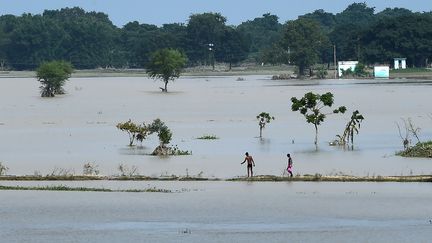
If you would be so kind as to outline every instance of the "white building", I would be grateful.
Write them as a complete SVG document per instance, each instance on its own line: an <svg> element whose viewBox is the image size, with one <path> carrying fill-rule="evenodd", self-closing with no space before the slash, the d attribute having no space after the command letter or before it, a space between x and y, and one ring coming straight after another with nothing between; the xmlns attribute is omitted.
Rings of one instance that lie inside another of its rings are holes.
<svg viewBox="0 0 432 243"><path fill-rule="evenodd" d="M374 77L377 78L389 78L390 75L389 74L390 69L389 66L375 66L374 69Z"/></svg>
<svg viewBox="0 0 432 243"><path fill-rule="evenodd" d="M394 68L395 70L400 69L406 69L406 58L394 58Z"/></svg>
<svg viewBox="0 0 432 243"><path fill-rule="evenodd" d="M354 71L356 66L359 62L357 61L339 61L338 64L338 77L341 77L342 75L342 70L345 70L343 71L350 69L353 71Z"/></svg>

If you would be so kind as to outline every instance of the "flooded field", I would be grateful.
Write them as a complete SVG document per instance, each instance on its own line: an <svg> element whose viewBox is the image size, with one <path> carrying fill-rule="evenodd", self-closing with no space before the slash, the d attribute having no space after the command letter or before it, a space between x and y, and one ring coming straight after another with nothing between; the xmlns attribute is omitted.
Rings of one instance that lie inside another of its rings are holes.
<svg viewBox="0 0 432 243"><path fill-rule="evenodd" d="M416 125L421 127L421 139L430 139L432 135L432 120L427 116L432 112L430 108L432 81L410 80L376 80L272 81L269 76L244 76L244 81L236 81L237 77L184 77L168 85L169 94L160 93L159 88L162 83L141 77L89 78L72 78L65 87L67 94L53 98L41 98L39 94L39 82L30 78L0 78L0 158L10 169L8 173L17 175L38 173L45 174L52 172L54 168L66 168L81 174L84 162L95 162L103 175L118 174L116 167L121 163L130 166L137 165L140 174L156 176L168 174L185 175L197 175L226 178L245 174L246 170L240 163L243 159L244 152L249 151L256 161L256 173L281 175L286 165L285 154L292 153L294 160L294 174L327 174L342 173L356 175L403 175L432 173L432 161L428 159L410 159L394 156L395 152L403 148L395 122L401 122L401 118L411 117ZM115 124L131 119L136 122L150 122L156 118L162 119L173 132L172 145L177 145L180 149L192 151L193 155L164 158L148 156L158 144L157 137L153 135L143 142L143 147L128 147L128 135L116 129ZM335 106L347 105L348 114L329 116L320 128L318 152L313 144L314 130L299 113L291 112L291 96L301 97L307 91L335 93ZM341 133L351 113L356 108L365 116L354 152L328 146L328 142ZM264 110L277 118L265 128L263 141L258 138L259 128L255 117ZM215 134L220 140L201 140L195 139L205 134Z"/></svg>
<svg viewBox="0 0 432 243"><path fill-rule="evenodd" d="M344 183L284 182L280 183L212 182L88 182L4 182L0 184L17 185L35 184L44 185L59 184L73 186L103 187L115 189L155 187L183 191L174 193L138 193L1 191L0 214L0 236L2 242L186 242L341 242L429 242L432 235L432 226L429 221L432 217L432 210L430 206L432 185L428 183Z"/></svg>

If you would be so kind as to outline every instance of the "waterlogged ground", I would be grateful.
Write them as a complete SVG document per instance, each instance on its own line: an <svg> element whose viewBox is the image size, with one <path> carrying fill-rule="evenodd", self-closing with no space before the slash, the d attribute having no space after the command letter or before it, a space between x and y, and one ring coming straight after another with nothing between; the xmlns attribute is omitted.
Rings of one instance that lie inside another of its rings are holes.
<svg viewBox="0 0 432 243"><path fill-rule="evenodd" d="M103 175L118 174L117 167L121 162L128 166L138 166L140 174L156 176L165 174L194 175L202 172L202 176L224 178L242 175L247 171L240 163L246 150L255 157L257 174L268 174L281 175L286 163L285 153L291 153L294 158L294 173L307 174L332 174L341 172L358 176L428 174L432 173L432 161L428 159L410 159L394 156L395 152L402 148L395 122L401 122L401 118L411 117L416 125L421 127L421 139L430 139L432 135L432 120L426 115L432 113L431 106L432 81L408 80L367 81L341 80L307 81L272 81L269 76L244 76L245 81L236 81L236 77L184 77L170 84L168 95L158 91L162 83L141 77L89 78L72 78L65 87L67 94L53 98L41 98L39 94L39 82L30 78L0 78L0 160L10 168L8 173L17 175L38 173L45 174L52 172L54 168L62 168L81 174L84 162L95 162ZM172 144L184 150L192 151L193 155L164 158L147 156L158 144L157 137L153 135L139 147L128 148L128 135L116 129L115 124L130 119L137 122L149 122L159 117L170 127L174 134ZM320 128L318 152L313 144L314 131L312 126L306 123L301 115L290 110L290 97L295 96L299 97L310 91L322 93L330 91L335 94L335 106L347 105L349 114L329 116ZM328 142L341 133L353 109L358 109L366 118L356 139L356 147L354 152L328 146ZM264 140L257 139L259 132L256 115L263 111L268 112L276 118L264 131ZM221 139L210 141L195 139L205 134L214 134Z"/></svg>
<svg viewBox="0 0 432 243"><path fill-rule="evenodd" d="M151 187L183 191L171 193L50 192L45 191L0 191L0 238L2 242L177 242L385 242L430 242L432 235L432 210L430 206L432 185L428 183L349 183L283 182L279 183L215 182L115 182L88 181L84 182L1 182L2 185L59 185L97 187L116 189L146 188Z"/></svg>

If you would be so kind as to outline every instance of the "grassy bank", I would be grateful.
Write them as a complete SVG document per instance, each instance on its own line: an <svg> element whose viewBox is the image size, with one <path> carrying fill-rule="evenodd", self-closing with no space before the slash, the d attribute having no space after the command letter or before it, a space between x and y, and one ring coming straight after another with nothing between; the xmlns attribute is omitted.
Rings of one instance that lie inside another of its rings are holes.
<svg viewBox="0 0 432 243"><path fill-rule="evenodd" d="M88 181L97 180L120 181L210 181L221 180L217 178L194 177L176 176L176 175L157 177L152 177L140 175L132 176L90 176L76 175L72 175L60 176L62 175L52 176L51 175L45 176L23 175L22 176L10 175L4 175L0 177L0 181Z"/></svg>
<svg viewBox="0 0 432 243"><path fill-rule="evenodd" d="M203 66L186 68L182 74L183 77L192 76L192 77L221 76L236 76L259 75L289 75L294 73L295 67L291 66L283 65L269 66L249 65L234 67L230 71L225 65L216 66L215 70L208 66ZM146 77L148 76L145 69L92 69L88 70L76 70L72 75L73 78L89 77ZM432 70L424 68L408 68L410 69L398 70L390 70L390 77L393 78L432 79ZM35 71L0 71L0 78L35 78ZM334 78L334 70L328 70L327 78L332 79Z"/></svg>
<svg viewBox="0 0 432 243"><path fill-rule="evenodd" d="M140 189L115 190L103 188L99 188L77 187L70 187L62 185L54 186L6 186L0 185L0 190L18 190L22 191L23 190L28 191L26 190L37 191L71 191L92 192L154 192L169 193L173 192L171 190L154 188Z"/></svg>
<svg viewBox="0 0 432 243"><path fill-rule="evenodd" d="M294 67L285 65L269 66L250 65L235 67L233 67L230 71L226 65L218 65L214 70L209 66L202 66L187 68L184 71L181 76L231 76L254 75L272 75L284 73L291 73L294 71ZM89 69L87 70L75 70L72 74L72 78L97 77L148 77L145 69ZM35 78L37 74L33 71L0 71L0 78Z"/></svg>
<svg viewBox="0 0 432 243"><path fill-rule="evenodd" d="M335 176L324 176L320 174L313 175L308 175L289 177L285 177L269 175L256 176L251 178L246 178L242 177L229 179L226 181L244 181L269 182L290 181L313 182L432 182L432 175L401 176L372 176L362 177L345 175Z"/></svg>
<svg viewBox="0 0 432 243"><path fill-rule="evenodd" d="M233 182L242 181L265 182L297 181L307 182L311 181L332 182L432 182L432 175L422 175L400 176L360 176L342 175L332 176L317 174L312 175L308 174L291 177L270 175L258 175L251 178L243 177L239 177L223 179L219 178L193 177L176 176L160 177L134 176L130 177L126 176L50 176L0 176L0 181L86 181L97 180L120 181L226 181Z"/></svg>

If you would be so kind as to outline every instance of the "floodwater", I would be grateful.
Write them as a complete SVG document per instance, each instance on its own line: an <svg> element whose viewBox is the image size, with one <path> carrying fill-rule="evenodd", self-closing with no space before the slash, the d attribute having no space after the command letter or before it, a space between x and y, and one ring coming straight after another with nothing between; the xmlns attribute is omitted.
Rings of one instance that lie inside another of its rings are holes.
<svg viewBox="0 0 432 243"><path fill-rule="evenodd" d="M87 181L85 182L1 182L2 185L48 185L59 184L73 186L103 187L115 189L155 187L183 191L174 193L120 193L86 192L12 191L0 191L0 242L192 242L430 242L432 235L432 207L430 207L432 185L428 183L328 183L306 182L255 183L239 182L143 182L119 181L113 182Z"/></svg>
<svg viewBox="0 0 432 243"><path fill-rule="evenodd" d="M421 139L431 139L432 121L429 117L432 86L432 82L417 80L358 81L350 80L299 81L271 81L268 76L244 76L245 81L236 81L237 77L184 77L170 84L168 95L158 92L159 83L145 78L72 78L66 85L67 95L50 98L39 98L38 81L28 78L0 78L0 160L10 168L8 174L48 174L57 167L81 173L83 164L89 162L97 163L102 174L108 175L120 173L115 168L121 163L130 166L137 166L142 175L197 175L226 178L242 175L247 171L240 163L246 150L255 157L257 174L281 175L286 165L285 153L292 153L294 160L294 173L309 174L395 175L432 174L431 159L410 159L393 156L402 147L395 123L409 117L421 128ZM60 185L121 189L140 189L152 187L174 190L174 193L130 193L23 191L0 191L0 242L283 242L429 242L432 235L431 183L326 183L304 182L257 183L220 181L214 182L115 181L29 182L1 181L1 185ZM163 119L173 132L173 144L184 150L192 150L192 155L163 158L147 156L158 143L154 135L145 140L142 147L128 148L128 136L114 127L117 123L131 119L137 122L150 122L156 118ZM320 128L318 152L313 144L314 130L300 114L290 111L290 98L311 91L323 93L329 91L335 94L335 106L347 105L349 114L329 116ZM327 145L341 131L350 116L350 110L358 110L365 116L354 152ZM264 110L277 118L264 129L264 139L257 138L259 131L255 116ZM209 141L195 139L206 134L214 134L221 139Z"/></svg>
<svg viewBox="0 0 432 243"><path fill-rule="evenodd" d="M431 101L432 81L410 80L374 80L272 81L269 76L244 76L245 81L236 81L237 77L183 77L168 85L169 94L160 93L159 88L163 83L142 77L90 78L71 78L65 88L68 94L51 98L41 98L39 94L39 83L33 78L0 78L0 160L10 168L8 174L48 174L56 168L68 169L80 175L84 163L93 162L97 164L101 173L106 175L117 174L117 166L122 163L128 166L137 166L140 174L156 176L168 174L185 175L197 175L226 178L245 174L246 168L240 164L247 150L256 160L255 174L268 174L281 175L286 165L286 153L291 153L294 160L294 174L327 174L341 173L356 175L403 175L432 173L431 159L410 159L394 156L395 152L403 148L395 123L409 117L421 128L421 139L428 139L432 137ZM128 134L117 130L115 124L131 119L136 122L150 122L156 118L162 119L173 132L172 145L177 145L180 149L192 151L193 155L164 158L148 156L158 144L157 137L153 135L143 142L143 146L128 148ZM349 109L347 114L329 116L319 128L319 150L315 151L313 126L306 123L301 114L292 112L290 98L294 96L299 97L309 91L335 93L335 106L345 105ZM328 146L328 142L341 133L351 113L356 108L365 116L359 135L355 139L356 146L354 152ZM259 131L256 116L263 111L268 112L277 119L267 125L263 133L264 139L257 138ZM199 140L195 138L212 133L221 139L215 140Z"/></svg>

